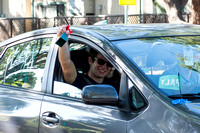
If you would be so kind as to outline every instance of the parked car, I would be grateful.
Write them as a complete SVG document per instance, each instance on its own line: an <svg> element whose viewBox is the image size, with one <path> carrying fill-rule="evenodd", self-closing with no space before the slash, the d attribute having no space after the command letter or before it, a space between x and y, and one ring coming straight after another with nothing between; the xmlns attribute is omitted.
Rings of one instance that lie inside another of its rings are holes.
<svg viewBox="0 0 200 133"><path fill-rule="evenodd" d="M82 90L64 82L61 67L58 58L58 47L55 43L57 39L57 27L38 30L22 34L0 43L0 132L5 133L73 133L78 132L83 133L101 133L101 132L114 133L196 133L200 132L200 30L200 26L187 24L138 24L134 25L104 25L82 26L73 26L70 28L73 32L69 37L71 57L79 73L84 73L88 71L88 51L92 48L99 52L116 68L114 74L110 79L120 83L119 95L111 85L91 85L85 86Z"/></svg>

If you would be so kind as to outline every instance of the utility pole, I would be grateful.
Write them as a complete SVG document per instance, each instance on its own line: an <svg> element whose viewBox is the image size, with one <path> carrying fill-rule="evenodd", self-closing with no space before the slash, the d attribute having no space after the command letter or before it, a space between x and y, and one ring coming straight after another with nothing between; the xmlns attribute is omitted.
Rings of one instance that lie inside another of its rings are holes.
<svg viewBox="0 0 200 133"><path fill-rule="evenodd" d="M124 5L124 23L127 24L128 20L128 6L126 5Z"/></svg>
<svg viewBox="0 0 200 133"><path fill-rule="evenodd" d="M31 4L32 12L32 17L34 17L34 0L31 0Z"/></svg>
<svg viewBox="0 0 200 133"><path fill-rule="evenodd" d="M127 24L128 20L128 5L136 5L136 0L120 0L120 3L119 4L124 6L124 23Z"/></svg>

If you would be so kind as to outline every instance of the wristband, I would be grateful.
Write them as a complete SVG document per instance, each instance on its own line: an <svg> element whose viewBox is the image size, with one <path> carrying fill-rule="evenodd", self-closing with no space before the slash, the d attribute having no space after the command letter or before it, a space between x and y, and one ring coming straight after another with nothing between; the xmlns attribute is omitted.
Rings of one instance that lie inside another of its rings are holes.
<svg viewBox="0 0 200 133"><path fill-rule="evenodd" d="M56 41L56 44L61 47L67 42L67 34L65 33L63 33L60 38ZM70 35L72 32L69 28L71 26L67 25L66 28L67 32L68 30Z"/></svg>
<svg viewBox="0 0 200 133"><path fill-rule="evenodd" d="M62 47L67 41L67 34L65 33L63 33L60 38L56 41L56 44L60 47Z"/></svg>

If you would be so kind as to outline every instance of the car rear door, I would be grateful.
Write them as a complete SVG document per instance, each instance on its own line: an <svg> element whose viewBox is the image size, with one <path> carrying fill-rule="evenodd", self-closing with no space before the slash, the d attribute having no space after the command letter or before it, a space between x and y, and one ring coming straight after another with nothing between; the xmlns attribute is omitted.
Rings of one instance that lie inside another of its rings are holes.
<svg viewBox="0 0 200 133"><path fill-rule="evenodd" d="M41 36L29 37L27 35L25 39L18 38L18 40L12 39L12 42L7 43L3 43L0 47L1 52L0 65L0 133L38 133L39 117L40 110L41 106L41 102L45 93L44 93L46 81L44 79L45 75L44 71L48 71L48 63L50 59L52 49L50 47L52 40L54 35L39 35Z"/></svg>

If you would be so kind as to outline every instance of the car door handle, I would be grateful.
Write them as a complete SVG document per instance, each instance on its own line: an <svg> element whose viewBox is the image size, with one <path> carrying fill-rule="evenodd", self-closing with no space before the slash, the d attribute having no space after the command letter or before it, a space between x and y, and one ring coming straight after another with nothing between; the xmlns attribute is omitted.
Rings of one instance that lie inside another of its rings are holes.
<svg viewBox="0 0 200 133"><path fill-rule="evenodd" d="M43 120L48 122L55 123L59 123L59 119L58 118L54 118L46 116L43 116Z"/></svg>
<svg viewBox="0 0 200 133"><path fill-rule="evenodd" d="M59 118L61 118L59 116L52 112L46 112L44 113L43 113L42 118L42 122L45 126L52 127L50 128L58 126L59 122Z"/></svg>

